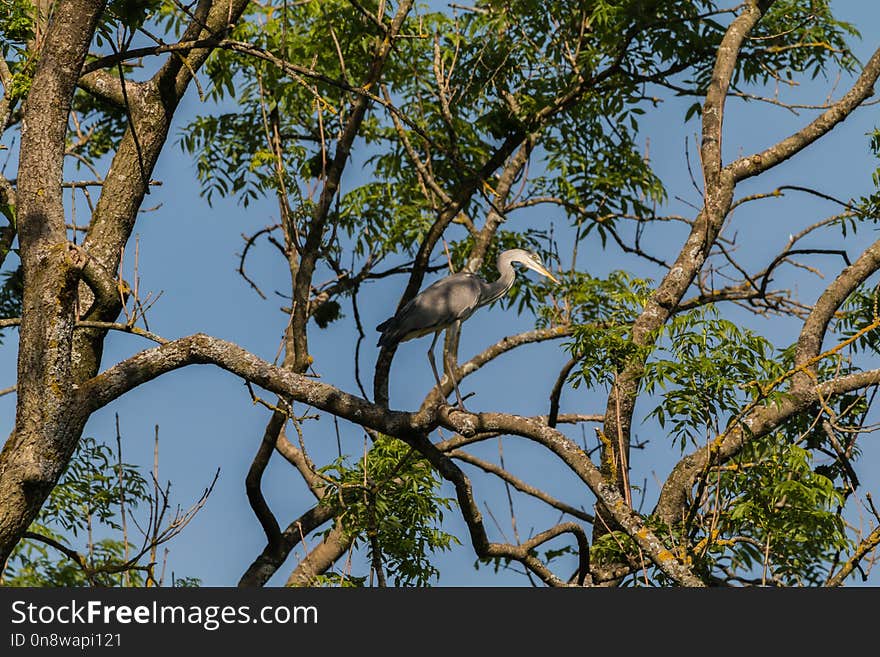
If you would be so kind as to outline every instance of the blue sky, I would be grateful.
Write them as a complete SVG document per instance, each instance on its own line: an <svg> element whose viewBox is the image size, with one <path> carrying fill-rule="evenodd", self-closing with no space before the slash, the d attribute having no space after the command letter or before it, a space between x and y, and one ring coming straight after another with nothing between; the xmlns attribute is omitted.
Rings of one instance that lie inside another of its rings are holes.
<svg viewBox="0 0 880 657"><path fill-rule="evenodd" d="M207 505L170 548L169 569L179 576L199 577L206 586L233 585L263 546L263 535L244 495L244 479L269 414L253 404L243 382L215 368L200 366L178 371L138 389L92 416L85 433L111 442L116 412L120 416L126 461L151 466L154 425L160 425L160 480L171 479L173 501L184 506L197 499L219 466L220 479ZM193 88L178 111L176 127L153 176L163 182L144 202L147 207L161 204L158 210L142 214L138 227L141 291L163 294L149 315L150 329L169 339L201 331L238 343L268 361L274 360L287 317L278 309L287 302L271 292L287 289L288 269L272 247L261 241L249 261L249 273L270 296L260 300L236 272L242 237L277 221L277 205L270 199L244 207L218 199L211 208L199 195L194 166L177 145L181 127L203 108ZM743 184L737 195L769 190L778 184L808 185L845 199L871 192L874 162L866 135L879 121L876 105L858 111L827 138L760 180ZM476 392L468 408L531 414L547 413L547 394L567 356L558 343L531 346L497 360L464 383L463 392ZM658 110L646 114L643 125L653 164L670 192L669 211L692 216L694 211L674 197L700 202L688 176L684 155L685 137L693 144L700 125L681 121L690 99L667 99ZM760 263L775 255L793 229L838 211L834 205L805 195L782 198L738 210L731 230L738 233L742 253ZM760 150L805 124L811 117L756 103L729 102L723 143L727 159ZM580 483L544 453L523 441L505 440L504 455L508 469L571 504L590 506ZM312 325L311 343L317 371L326 382L355 393L351 308L344 305L345 319L320 332ZM475 558L462 520L448 512L445 527L465 544L438 558L441 585L527 585L521 574L474 568ZM392 408L413 409L433 382L425 356L428 339L403 344L394 361L391 382ZM635 438L649 441L647 448L633 453L633 484L646 483L645 511L650 509L659 486L680 454L653 425L638 425ZM365 287L358 305L368 335L362 346L361 368L368 391L376 352L373 327L392 312L405 281L392 277ZM462 329L461 361L506 335L533 328L530 319L494 308L480 310ZM312 503L296 472L276 457L264 477L264 492L283 527ZM840 17L854 22L866 36L854 48L863 62L880 43L871 33L880 18L880 7L871 1L845 0L832 3ZM658 271L587 242L578 261L596 276L623 267L654 278ZM477 475L477 498L494 514L507 538L512 538L506 496L499 482ZM316 461L336 456L335 424L326 416L308 428L307 444ZM520 536L543 530L556 519L528 499L515 498ZM110 334L103 363L111 364L151 345L134 336ZM793 287L804 301L812 301L824 281L806 272L790 268L777 282ZM602 396L568 388L562 395L562 412L602 412ZM794 342L798 328L794 321L776 320L773 327L744 315L740 318L780 343ZM880 448L874 435L863 437L863 457L855 466L865 482L880 468ZM789 99L821 103L834 85L834 79L805 82ZM15 341L10 335L0 349L0 389L14 383ZM564 217L534 211L512 217L508 227L551 221L564 231ZM644 238L668 255L681 235L650 227ZM362 433L342 422L339 427L344 450L357 455L362 449ZM0 433L11 431L15 396L0 397ZM840 265L828 255L809 262L833 275ZM497 442L476 446L473 453L496 460ZM342 185L350 189L360 183L358 167L352 166ZM292 557L270 584L282 584L295 562ZM848 85L844 77L833 94L838 98ZM364 575L368 565L361 559L354 571ZM875 238L871 229L861 231L861 241ZM594 445L592 428L586 428L587 444ZM130 275L133 250L125 258Z"/></svg>

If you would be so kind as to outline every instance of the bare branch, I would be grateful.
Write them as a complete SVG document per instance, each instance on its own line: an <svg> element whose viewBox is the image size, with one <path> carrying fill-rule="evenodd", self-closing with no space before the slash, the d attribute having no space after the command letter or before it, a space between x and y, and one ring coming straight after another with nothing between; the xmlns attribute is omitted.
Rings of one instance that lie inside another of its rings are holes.
<svg viewBox="0 0 880 657"><path fill-rule="evenodd" d="M555 427L558 421L559 407L559 403L562 389L570 373L579 360L575 358L571 358L563 367L559 373L550 394L550 407L548 415L548 426Z"/></svg>
<svg viewBox="0 0 880 657"><path fill-rule="evenodd" d="M423 409L414 414L392 411L318 381L271 365L231 343L198 333L140 353L114 366L80 386L77 392L83 413L90 413L130 390L165 373L190 364L212 363L262 387L378 431L401 438L423 453L444 476L460 483L463 475L424 435L439 424L465 435L494 431L504 432L538 441L554 453L577 474L608 507L616 520L662 570L684 585L702 585L689 569L671 558L662 543L644 525L640 517L625 504L613 485L606 483L602 475L580 448L556 430L527 418L490 413L477 415L451 410L445 406Z"/></svg>
<svg viewBox="0 0 880 657"><path fill-rule="evenodd" d="M743 10L732 22L726 31L718 50L702 113L702 131L701 154L705 187L710 187L716 184L722 168L721 151L721 141L724 105L732 76L734 72L739 51L745 38L758 22L772 2L762 1L743 4Z"/></svg>
<svg viewBox="0 0 880 657"><path fill-rule="evenodd" d="M861 103L873 94L875 84L880 73L880 49L878 49L868 61L856 82L842 98L801 130L760 153L738 159L728 167L737 181L743 180L763 172L790 158L820 138L849 116Z"/></svg>
<svg viewBox="0 0 880 657"><path fill-rule="evenodd" d="M246 476L245 483L246 492L250 505L266 536L269 549L277 549L276 545L282 540L280 527L278 522L268 505L262 493L261 486L262 476L274 450L278 435L287 420L287 415L276 410L267 425L262 439Z"/></svg>
<svg viewBox="0 0 880 657"><path fill-rule="evenodd" d="M455 380L460 382L464 378L472 374L499 356L523 345L555 339L571 335L572 327L568 325L559 325L559 326L541 329L537 329L523 333L505 337L496 343L490 346L469 360L459 366L454 373ZM439 393L436 391L425 399L425 404L435 403L438 397L443 400L452 392L453 384L448 375L444 374Z"/></svg>
<svg viewBox="0 0 880 657"><path fill-rule="evenodd" d="M369 106L369 99L361 94L354 99L347 120L337 141L334 155L328 165L318 201L315 205L307 229L293 288L293 309L291 325L292 344L294 355L294 369L299 372L306 371L309 361L307 323L309 318L309 294L329 211L338 191L342 175L348 161L351 148L359 132ZM363 87L368 89L378 84L394 42L394 38L399 32L415 0L402 0L398 5L396 13L392 20L385 38L374 52Z"/></svg>
<svg viewBox="0 0 880 657"><path fill-rule="evenodd" d="M524 482L511 474L506 470L492 463L479 458L460 450L454 450L446 453L451 457L468 463L497 476L511 485L519 491L541 500L549 505L577 518L591 523L595 520L592 515L558 500L539 489Z"/></svg>

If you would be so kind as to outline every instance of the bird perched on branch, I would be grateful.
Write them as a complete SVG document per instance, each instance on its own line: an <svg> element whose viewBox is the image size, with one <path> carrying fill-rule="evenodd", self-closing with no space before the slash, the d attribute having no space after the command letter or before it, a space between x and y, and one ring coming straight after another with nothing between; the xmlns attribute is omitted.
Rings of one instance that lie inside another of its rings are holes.
<svg viewBox="0 0 880 657"><path fill-rule="evenodd" d="M379 324L375 329L382 332L377 346L387 347L432 333L434 336L427 354L438 389L440 381L434 357L434 349L440 332L458 322L466 320L480 307L495 301L507 293L513 285L516 275L513 263L519 263L549 278L554 282L560 283L545 267L537 254L521 249L512 249L502 252L497 259L498 279L490 284L471 272L459 272L448 276L432 284L407 303L392 317ZM459 405L463 408L462 399L453 375L453 383Z"/></svg>

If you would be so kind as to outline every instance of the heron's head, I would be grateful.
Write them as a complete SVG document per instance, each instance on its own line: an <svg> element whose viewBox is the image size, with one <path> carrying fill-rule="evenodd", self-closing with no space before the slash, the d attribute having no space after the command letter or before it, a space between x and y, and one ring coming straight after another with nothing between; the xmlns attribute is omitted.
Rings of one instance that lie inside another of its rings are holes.
<svg viewBox="0 0 880 657"><path fill-rule="evenodd" d="M512 249L509 253L511 254L510 259L511 262L518 262L546 277L559 284L559 280L555 278L552 274L544 265L540 256L534 252L521 249Z"/></svg>

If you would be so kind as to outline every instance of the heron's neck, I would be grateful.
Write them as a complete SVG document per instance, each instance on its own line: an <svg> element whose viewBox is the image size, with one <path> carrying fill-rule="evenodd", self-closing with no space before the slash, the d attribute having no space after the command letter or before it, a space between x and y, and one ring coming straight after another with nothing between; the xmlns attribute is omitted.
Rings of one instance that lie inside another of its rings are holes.
<svg viewBox="0 0 880 657"><path fill-rule="evenodd" d="M494 282L486 284L481 306L494 301L506 294L513 285L515 278L515 271L510 261L505 258L500 258L497 265L500 276Z"/></svg>

